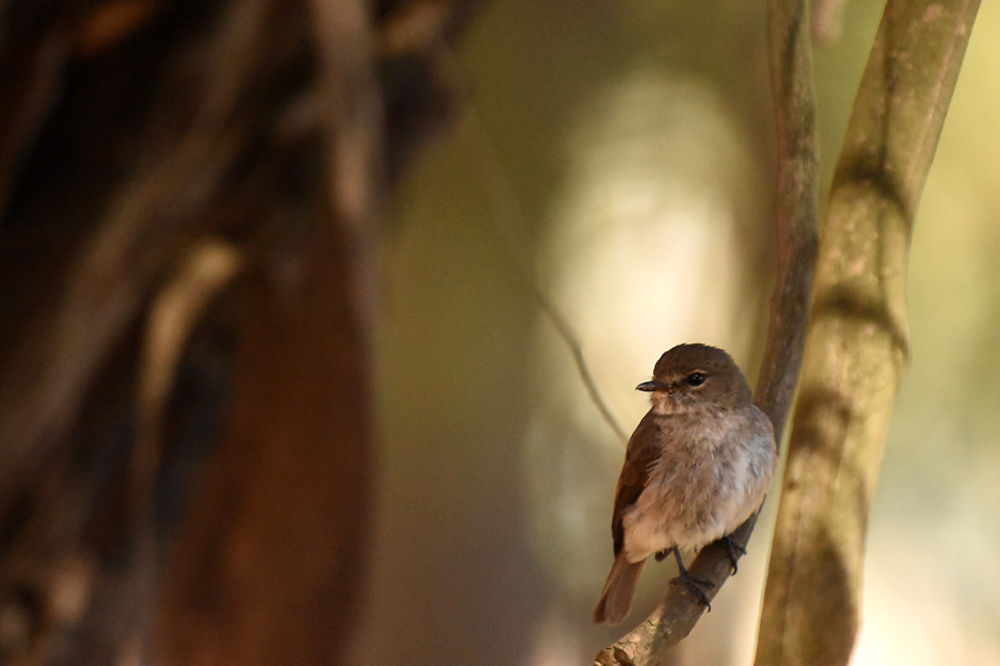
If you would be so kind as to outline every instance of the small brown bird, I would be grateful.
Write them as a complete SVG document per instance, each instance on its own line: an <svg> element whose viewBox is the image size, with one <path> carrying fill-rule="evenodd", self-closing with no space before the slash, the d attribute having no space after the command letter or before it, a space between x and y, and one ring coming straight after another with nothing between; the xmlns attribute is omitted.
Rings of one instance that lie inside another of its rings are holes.
<svg viewBox="0 0 1000 666"><path fill-rule="evenodd" d="M592 617L596 623L618 624L627 616L645 559L655 554L659 560L672 550L679 566L681 580L707 603L698 581L687 574L678 549L696 550L730 533L757 509L776 466L777 450L771 420L754 404L751 389L739 368L724 350L701 344L681 344L664 353L655 366L652 380L637 385L637 390L650 392L652 405L631 436L616 489L612 521L614 562Z"/></svg>

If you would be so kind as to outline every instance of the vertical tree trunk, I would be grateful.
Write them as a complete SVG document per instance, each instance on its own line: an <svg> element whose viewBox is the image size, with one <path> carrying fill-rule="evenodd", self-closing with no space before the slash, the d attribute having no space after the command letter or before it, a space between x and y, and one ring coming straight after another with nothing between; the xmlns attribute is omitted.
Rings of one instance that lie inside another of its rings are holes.
<svg viewBox="0 0 1000 666"><path fill-rule="evenodd" d="M756 660L756 664L848 664L860 627L863 561L868 512L878 477L884 441L895 394L906 363L908 346L904 291L907 256L915 213L938 140L978 6L978 0L916 2L888 1L855 104L835 176L818 258L811 321L769 568Z"/></svg>

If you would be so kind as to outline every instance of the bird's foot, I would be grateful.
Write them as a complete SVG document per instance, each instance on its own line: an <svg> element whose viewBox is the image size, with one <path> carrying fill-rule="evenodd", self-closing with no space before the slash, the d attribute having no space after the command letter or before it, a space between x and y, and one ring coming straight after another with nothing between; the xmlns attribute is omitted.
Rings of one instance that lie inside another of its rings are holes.
<svg viewBox="0 0 1000 666"><path fill-rule="evenodd" d="M707 607L708 612L711 612L711 605L705 590L714 588L715 584L710 581L694 577L689 573L684 565L678 548L674 547L672 551L675 557L679 572L679 575L670 581L671 584L682 583Z"/></svg>
<svg viewBox="0 0 1000 666"><path fill-rule="evenodd" d="M670 580L671 585L680 583L684 585L700 602L706 606L708 612L711 612L711 605L705 590L716 586L710 581L693 577L685 570L681 570L680 574L676 577Z"/></svg>
<svg viewBox="0 0 1000 666"><path fill-rule="evenodd" d="M732 570L731 575L735 575L738 570L737 564L739 557L746 554L746 549L728 536L727 534L716 541L726 552L732 566Z"/></svg>

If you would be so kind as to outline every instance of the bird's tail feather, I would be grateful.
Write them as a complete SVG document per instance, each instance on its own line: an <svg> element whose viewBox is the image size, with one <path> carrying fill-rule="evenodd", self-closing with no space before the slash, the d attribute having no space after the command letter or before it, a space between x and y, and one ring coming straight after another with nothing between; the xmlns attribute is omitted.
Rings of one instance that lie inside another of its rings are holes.
<svg viewBox="0 0 1000 666"><path fill-rule="evenodd" d="M603 623L611 625L617 624L624 620L630 610L631 604L645 560L635 563L627 562L623 553L619 553L614 562L593 614L593 621L598 624Z"/></svg>

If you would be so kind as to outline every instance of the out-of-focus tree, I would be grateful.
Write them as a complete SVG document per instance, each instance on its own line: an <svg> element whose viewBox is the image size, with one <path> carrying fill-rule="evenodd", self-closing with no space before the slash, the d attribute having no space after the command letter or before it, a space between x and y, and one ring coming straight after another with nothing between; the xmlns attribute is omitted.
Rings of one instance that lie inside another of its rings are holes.
<svg viewBox="0 0 1000 666"><path fill-rule="evenodd" d="M372 509L371 334L380 204L410 155L447 119L450 94L431 63L469 11L467 3L237 0L215 3L162 0L110 0L94 2L5 2L0 9L0 583L0 662L17 664L198 663L338 663L356 621Z"/></svg>

